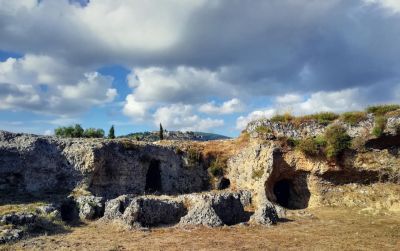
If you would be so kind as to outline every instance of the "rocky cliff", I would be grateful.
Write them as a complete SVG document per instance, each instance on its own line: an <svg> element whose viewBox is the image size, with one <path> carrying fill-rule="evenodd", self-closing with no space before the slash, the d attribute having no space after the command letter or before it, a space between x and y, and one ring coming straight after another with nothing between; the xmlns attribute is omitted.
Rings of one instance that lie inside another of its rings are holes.
<svg viewBox="0 0 400 251"><path fill-rule="evenodd" d="M213 226L230 225L245 222L252 224L276 224L279 218L285 217L285 210L295 210L323 206L357 207L361 210L392 212L400 210L400 142L397 127L400 116L389 117L383 134L379 137L369 137L376 123L375 116L369 115L363 120L351 125L338 121L332 122L341 125L352 138L363 137L362 147L345 149L333 159L321 155L310 156L300 151L293 145L288 143L290 138L301 139L305 137L321 135L327 130L327 125L309 121L299 125L261 120L250 124L240 139L211 142L178 142L170 141L147 143L123 139L109 140L101 139L66 139L0 132L0 193L3 199L19 194L61 194L65 199L48 205L48 209L37 209L38 215L32 217L39 219L44 214L58 215L67 221L79 218L85 220L99 218L106 222L113 222L129 228L138 228L168 225L192 226L197 225ZM19 222L29 216L25 214L8 214L0 217L0 225L14 219ZM256 129L261 126L267 128L263 133ZM210 155L214 147L214 156ZM213 188L225 190L219 192Z"/></svg>

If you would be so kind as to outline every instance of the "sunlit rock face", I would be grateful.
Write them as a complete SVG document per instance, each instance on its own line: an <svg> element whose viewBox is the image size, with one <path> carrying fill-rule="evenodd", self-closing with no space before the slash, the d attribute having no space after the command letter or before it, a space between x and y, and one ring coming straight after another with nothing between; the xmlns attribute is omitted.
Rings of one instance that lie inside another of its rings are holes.
<svg viewBox="0 0 400 251"><path fill-rule="evenodd" d="M16 134L0 131L0 189L4 190L25 192L67 192L81 187L98 196L113 197L124 194L143 194L147 193L170 194L178 194L202 191L208 189L209 177L206 169L201 162L189 165L184 152L178 152L172 147L160 146L124 140L74 139L61 139L22 134Z"/></svg>

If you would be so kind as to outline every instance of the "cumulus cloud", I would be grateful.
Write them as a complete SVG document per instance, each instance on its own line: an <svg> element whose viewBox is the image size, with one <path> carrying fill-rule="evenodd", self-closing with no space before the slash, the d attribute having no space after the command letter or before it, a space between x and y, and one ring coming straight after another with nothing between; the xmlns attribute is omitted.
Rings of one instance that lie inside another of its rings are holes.
<svg viewBox="0 0 400 251"><path fill-rule="evenodd" d="M271 105L271 107L260 110L253 111L246 116L242 116L237 119L236 124L236 129L244 129L249 122L255 120L263 118L269 118L276 114L287 112L293 113L295 115L303 115L321 112L335 112L339 113L347 111L355 111L364 109L369 104L395 103L399 100L400 94L400 84L394 85L395 86L381 84L367 88L353 88L330 92L316 92L307 97L296 96L296 98L290 94L277 98L275 103ZM285 96L288 98L293 97L292 102L283 102ZM386 90L383 92L392 92L381 95L376 95L383 91L381 89Z"/></svg>
<svg viewBox="0 0 400 251"><path fill-rule="evenodd" d="M54 113L70 113L112 101L116 94L109 78L93 73L100 67L112 64L119 64L133 70L127 80L132 91L125 98L123 113L129 117L140 120L152 119L155 111L168 107L187 105L192 108L191 114L201 121L197 111L217 115L224 115L240 111L240 107L232 101L238 98L246 103L256 97L273 103L270 109L279 110L292 107L301 112L310 112L316 110L343 110L354 109L364 104L394 100L399 91L398 85L400 77L400 8L398 0L327 0L323 1L293 0L270 1L255 0L250 4L245 4L241 1L221 0L217 1L199 0L188 1L162 0L156 2L144 0L106 0L78 1L28 0L14 1L0 0L0 50L17 52L26 56L21 60L9 60L0 64L1 109L24 109L42 112L45 107ZM268 115L263 108L241 117L237 121L247 121L249 116ZM218 104L210 100L229 100L234 103ZM352 102L345 102L343 98L353 98Z"/></svg>
<svg viewBox="0 0 400 251"><path fill-rule="evenodd" d="M212 128L218 127L223 125L225 121L218 119L202 118L194 114L193 108L191 105L177 104L172 105L158 108L154 114L154 124L162 123L163 127L169 130L195 131L207 131Z"/></svg>
<svg viewBox="0 0 400 251"><path fill-rule="evenodd" d="M117 94L116 89L112 88L112 78L100 74L96 72L83 73L80 69L71 68L52 58L42 56L28 55L20 59L10 58L3 62L0 62L0 109L19 110L26 110L49 114L63 115L80 113L95 105L101 105L113 101Z"/></svg>
<svg viewBox="0 0 400 251"><path fill-rule="evenodd" d="M238 98L234 98L232 99L222 103L223 104L219 106L214 103L216 102L209 102L200 106L199 109L200 112L211 114L230 114L239 112L243 111L244 107L244 105Z"/></svg>
<svg viewBox="0 0 400 251"><path fill-rule="evenodd" d="M276 110L272 108L268 108L264 110L256 110L250 113L246 116L241 116L237 118L236 125L236 129L241 130L242 130L246 127L249 122L260 119L266 119L272 117L276 112Z"/></svg>

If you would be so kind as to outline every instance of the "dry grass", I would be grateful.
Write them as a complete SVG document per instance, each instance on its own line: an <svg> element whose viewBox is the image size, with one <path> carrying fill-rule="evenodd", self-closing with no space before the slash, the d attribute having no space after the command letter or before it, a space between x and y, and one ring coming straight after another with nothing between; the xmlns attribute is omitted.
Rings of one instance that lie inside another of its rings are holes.
<svg viewBox="0 0 400 251"><path fill-rule="evenodd" d="M373 216L364 214L357 210L326 208L318 208L305 211L297 211L288 216L289 221L280 223L275 227L245 226L239 226L215 228L197 228L191 229L169 228L153 229L149 231L133 231L123 230L115 226L95 223L81 227L73 228L71 233L51 236L44 236L26 240L10 246L5 246L3 250L148 250L397 250L400 245L400 215L377 215Z"/></svg>

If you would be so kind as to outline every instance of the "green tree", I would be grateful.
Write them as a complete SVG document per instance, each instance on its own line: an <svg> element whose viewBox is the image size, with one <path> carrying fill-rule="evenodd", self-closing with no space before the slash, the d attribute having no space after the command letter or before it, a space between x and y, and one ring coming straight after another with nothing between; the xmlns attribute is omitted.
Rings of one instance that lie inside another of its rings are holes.
<svg viewBox="0 0 400 251"><path fill-rule="evenodd" d="M84 131L83 136L87 138L103 138L105 133L104 134L104 130L102 129L89 128Z"/></svg>
<svg viewBox="0 0 400 251"><path fill-rule="evenodd" d="M73 129L72 136L72 137L77 138L83 137L84 131L84 130L81 126L80 124L76 124Z"/></svg>
<svg viewBox="0 0 400 251"><path fill-rule="evenodd" d="M112 125L109 131L108 138L113 139L115 138L115 132L114 125Z"/></svg>
<svg viewBox="0 0 400 251"><path fill-rule="evenodd" d="M159 136L160 140L163 140L164 138L164 134L163 134L164 132L161 122L160 125Z"/></svg>

